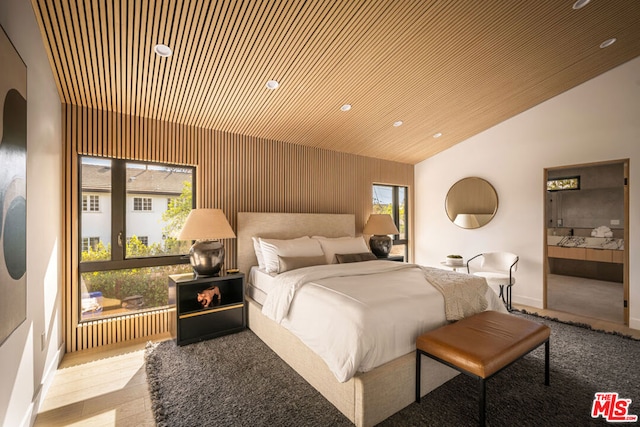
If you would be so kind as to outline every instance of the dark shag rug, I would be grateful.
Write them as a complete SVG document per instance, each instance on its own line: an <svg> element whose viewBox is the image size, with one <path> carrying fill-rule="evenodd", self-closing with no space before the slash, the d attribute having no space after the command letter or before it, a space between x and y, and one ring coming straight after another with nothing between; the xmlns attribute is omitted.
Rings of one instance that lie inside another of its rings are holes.
<svg viewBox="0 0 640 427"><path fill-rule="evenodd" d="M145 356L147 377L156 421L159 426L349 426L350 422L250 331L239 333L178 348L172 340L148 345ZM487 426L554 426L603 425L608 423L602 418L591 419L591 410L595 392L617 392L620 398L631 399L627 414L640 415L640 341L524 313L515 314L551 326L551 386L544 386L544 345L487 381ZM413 403L383 422L380 426L477 426L478 398L476 381L465 375L459 375L423 398L420 404Z"/></svg>

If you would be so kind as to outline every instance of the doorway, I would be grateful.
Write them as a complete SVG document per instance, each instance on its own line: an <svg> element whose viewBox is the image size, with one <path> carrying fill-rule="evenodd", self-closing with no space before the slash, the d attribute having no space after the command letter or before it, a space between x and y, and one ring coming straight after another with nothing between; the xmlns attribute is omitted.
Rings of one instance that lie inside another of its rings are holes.
<svg viewBox="0 0 640 427"><path fill-rule="evenodd" d="M544 307L547 308L620 324L628 325L629 317L628 302L629 298L628 281L628 214L629 210L628 193L629 159L623 160L548 168L544 170L545 199L544 256L545 262L544 289Z"/></svg>

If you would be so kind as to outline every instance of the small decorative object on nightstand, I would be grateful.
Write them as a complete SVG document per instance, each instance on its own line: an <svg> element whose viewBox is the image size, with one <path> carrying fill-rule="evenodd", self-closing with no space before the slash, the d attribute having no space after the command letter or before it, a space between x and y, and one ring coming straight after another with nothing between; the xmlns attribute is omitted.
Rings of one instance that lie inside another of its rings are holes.
<svg viewBox="0 0 640 427"><path fill-rule="evenodd" d="M462 256L460 255L448 255L446 259L446 264L450 266L462 266L464 265L464 261Z"/></svg>
<svg viewBox="0 0 640 427"><path fill-rule="evenodd" d="M456 272L462 272L460 271L466 272L466 267L462 256L458 255L448 255L445 261L441 262L441 265L450 269Z"/></svg>
<svg viewBox="0 0 640 427"><path fill-rule="evenodd" d="M388 258L393 243L390 235L400 234L390 215L386 214L371 214L363 230L363 234L367 235L371 235L369 243L371 251L379 258Z"/></svg>
<svg viewBox="0 0 640 427"><path fill-rule="evenodd" d="M246 327L246 322L244 296L244 273L235 273L215 277L195 278L193 274L169 275L169 304L175 304L176 310L176 317L171 319L170 330L178 345L183 345L241 331Z"/></svg>

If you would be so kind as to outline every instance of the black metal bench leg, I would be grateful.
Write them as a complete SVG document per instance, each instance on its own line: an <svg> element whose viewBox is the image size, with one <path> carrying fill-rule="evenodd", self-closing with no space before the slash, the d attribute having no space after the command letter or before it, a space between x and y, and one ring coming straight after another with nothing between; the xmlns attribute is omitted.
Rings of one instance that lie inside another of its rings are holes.
<svg viewBox="0 0 640 427"><path fill-rule="evenodd" d="M416 394L415 401L420 404L421 396L421 389L420 391L421 385L421 353L420 351L416 351L416 381L415 390Z"/></svg>
<svg viewBox="0 0 640 427"><path fill-rule="evenodd" d="M479 405L479 426L485 426L486 401L486 384L485 379L481 378L479 380L480 384L479 391L480 398Z"/></svg>
<svg viewBox="0 0 640 427"><path fill-rule="evenodd" d="M545 385L548 386L550 385L550 339L545 342Z"/></svg>

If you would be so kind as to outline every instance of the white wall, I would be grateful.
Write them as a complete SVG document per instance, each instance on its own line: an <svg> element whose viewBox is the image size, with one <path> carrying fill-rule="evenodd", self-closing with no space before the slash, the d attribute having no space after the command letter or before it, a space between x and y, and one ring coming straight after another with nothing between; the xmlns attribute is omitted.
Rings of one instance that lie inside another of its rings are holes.
<svg viewBox="0 0 640 427"><path fill-rule="evenodd" d="M30 0L0 0L0 23L27 66L27 274L27 318L0 347L0 425L9 426L31 425L39 404L61 358L62 334L61 275L61 190L62 165L61 126L61 104ZM45 348L41 348L41 333L45 334Z"/></svg>
<svg viewBox="0 0 640 427"><path fill-rule="evenodd" d="M640 161L640 57L625 64L500 124L416 165L415 173L416 263L436 266L448 253L458 253L467 258L483 251L506 250L519 254L518 284L513 288L513 301L542 308L543 306L544 168L630 158L630 240L630 326L640 330L640 263L636 263L640 248L640 176L637 172ZM451 185L461 178L469 176L483 177L495 186L499 199L499 207L495 218L488 225L476 230L461 229L450 223L444 211L444 200Z"/></svg>

